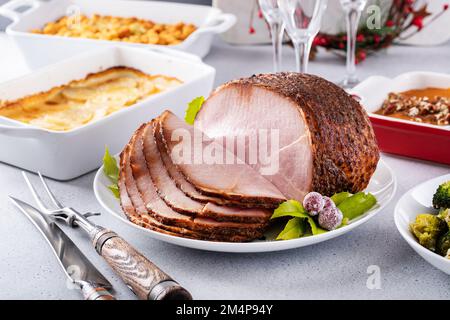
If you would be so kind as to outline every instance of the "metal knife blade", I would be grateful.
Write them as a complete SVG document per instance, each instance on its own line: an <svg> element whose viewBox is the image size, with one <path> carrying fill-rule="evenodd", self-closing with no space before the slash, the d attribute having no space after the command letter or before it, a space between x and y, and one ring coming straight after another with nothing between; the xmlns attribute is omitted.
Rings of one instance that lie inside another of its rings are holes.
<svg viewBox="0 0 450 320"><path fill-rule="evenodd" d="M45 238L58 259L59 263L67 277L74 282L83 281L95 284L103 287L106 289L112 289L111 283L107 280L78 248L59 226L34 207L16 198L9 197L13 204L32 222Z"/></svg>

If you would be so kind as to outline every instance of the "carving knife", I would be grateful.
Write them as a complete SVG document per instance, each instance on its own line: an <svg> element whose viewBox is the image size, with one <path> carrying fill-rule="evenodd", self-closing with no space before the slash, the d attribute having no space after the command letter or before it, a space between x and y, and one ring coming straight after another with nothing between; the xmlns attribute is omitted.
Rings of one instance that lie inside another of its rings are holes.
<svg viewBox="0 0 450 320"><path fill-rule="evenodd" d="M59 264L69 280L69 287L75 288L80 290L86 300L115 300L114 296L107 289L112 289L112 285L96 268L65 233L58 225L34 207L20 200L10 197L12 202L34 225L44 237L58 259Z"/></svg>

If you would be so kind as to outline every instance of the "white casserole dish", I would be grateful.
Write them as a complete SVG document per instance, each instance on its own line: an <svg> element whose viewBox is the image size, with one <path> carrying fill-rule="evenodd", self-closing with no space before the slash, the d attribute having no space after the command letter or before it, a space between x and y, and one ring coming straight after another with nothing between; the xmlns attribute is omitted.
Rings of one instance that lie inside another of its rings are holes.
<svg viewBox="0 0 450 320"><path fill-rule="evenodd" d="M47 23L66 15L81 14L91 15L95 14L125 17L136 17L162 23L175 23L179 22L192 23L198 27L186 40L177 45L170 46L170 48L188 52L203 57L209 52L214 34L225 32L236 23L236 19L234 15L222 13L219 9L206 6L150 1L98 0L52 0L48 2L42 2L38 0L13 0L0 7L0 14L14 21L6 29L6 33L13 38L25 57L29 66L34 68L58 61L71 55L101 46L130 46L147 48L152 47L167 47L167 46L144 44L136 44L113 41L73 38L58 36L36 34L30 33L30 30L42 27ZM30 7L26 12L19 13L16 9Z"/></svg>
<svg viewBox="0 0 450 320"><path fill-rule="evenodd" d="M120 152L136 128L141 124L161 114L163 110L169 109L183 118L187 103L197 96L208 96L212 88L216 70L202 63L198 57L188 54L166 49L163 54L147 50L125 47L114 48L110 47L91 51L46 67L20 78L0 84L0 100L15 100L27 95L42 92L77 79L83 79L89 74L115 66L123 66L135 68L149 74L160 74L175 77L183 81L182 85L151 96L129 107L116 112L100 120L92 122L73 130L64 132L47 130L35 127L4 117L0 117L0 161L33 171L39 171L46 176L59 180L69 180L95 169L101 164L106 145L113 154Z"/></svg>

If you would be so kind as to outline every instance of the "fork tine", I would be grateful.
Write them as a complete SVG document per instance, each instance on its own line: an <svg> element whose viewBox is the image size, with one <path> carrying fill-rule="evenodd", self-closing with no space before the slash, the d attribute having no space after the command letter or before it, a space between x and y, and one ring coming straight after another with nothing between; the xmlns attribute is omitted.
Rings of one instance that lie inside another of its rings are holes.
<svg viewBox="0 0 450 320"><path fill-rule="evenodd" d="M36 190L29 179L27 174L23 171L22 170L22 174L25 180L27 185L31 192L33 197L35 200L38 206L41 210L45 212L49 212L49 209L45 207L45 206L42 200L39 196Z"/></svg>
<svg viewBox="0 0 450 320"><path fill-rule="evenodd" d="M41 173L39 171L38 174L42 183L43 184L46 191L49 197L55 206L60 209L63 209L63 205L56 199L54 195L51 191Z"/></svg>

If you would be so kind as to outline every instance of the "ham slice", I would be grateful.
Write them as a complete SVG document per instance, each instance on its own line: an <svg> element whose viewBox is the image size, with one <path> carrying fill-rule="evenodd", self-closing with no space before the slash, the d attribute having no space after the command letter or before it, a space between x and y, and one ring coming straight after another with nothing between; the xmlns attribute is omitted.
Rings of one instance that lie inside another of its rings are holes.
<svg viewBox="0 0 450 320"><path fill-rule="evenodd" d="M121 166L118 183L120 195L121 205L128 219L135 224L145 228L165 234L195 239L219 241L240 242L249 241L249 237L236 234L223 235L219 233L214 233L198 231L194 231L186 228L171 225L167 225L156 219L151 215L148 212L138 190L137 186L132 174L129 156L130 150L130 146L128 145L121 154ZM259 233L255 238L260 237Z"/></svg>
<svg viewBox="0 0 450 320"><path fill-rule="evenodd" d="M295 73L258 74L251 77L229 82L216 89L203 105L195 120L195 127L227 148L273 183L283 194L286 198L302 200L305 194L313 190L328 195L343 191L358 192L365 188L376 168L379 158L379 153L374 134L367 115L359 103L343 90L332 83L313 75ZM278 146L274 153L276 171L265 173L263 169L272 166L253 155L249 144L245 144L245 151L239 155L233 145L226 141L243 141L258 131L278 131Z"/></svg>
<svg viewBox="0 0 450 320"><path fill-rule="evenodd" d="M213 141L201 142L199 146L196 142L196 137L201 137L202 133L185 123L169 111L165 111L160 118L160 130L165 147L173 162L189 182L193 184L198 191L205 194L241 202L257 205L275 206L286 200L277 188L252 168L236 158L236 156L219 144ZM222 152L228 163L209 163L206 161L198 161L197 157L202 155L204 148L215 149L215 152Z"/></svg>
<svg viewBox="0 0 450 320"><path fill-rule="evenodd" d="M248 240L259 238L262 236L262 232L265 228L266 224L247 224L231 222L220 222L212 219L192 216L181 214L175 211L164 202L159 195L150 175L143 151L143 139L142 134L146 127L152 123L140 127L129 144L129 164L138 192L129 187L128 191L134 193L130 196L137 211L142 215L143 207L155 219L163 224L180 227L205 234L210 234L212 238L217 235L223 238L226 236L233 237L237 235L244 237ZM140 194L140 200L137 198Z"/></svg>
<svg viewBox="0 0 450 320"><path fill-rule="evenodd" d="M146 210L141 211L142 215L138 214L130 197L129 194L133 195L134 200L138 205L142 202L139 196L134 180L129 178L132 174L130 168L127 164L129 160L129 149L128 145L121 154L120 159L121 169L119 175L118 185L120 194L121 206L128 219L133 223L140 226L157 232L174 236L179 236L196 239L208 239L208 237L191 231L187 229L170 226L165 226L148 214ZM128 178L126 182L126 175L124 171L128 171ZM241 241L240 236L235 241ZM127 183L130 191L127 190Z"/></svg>
<svg viewBox="0 0 450 320"><path fill-rule="evenodd" d="M177 187L175 183L168 174L166 169L162 161L159 151L155 142L153 133L154 127L154 121L146 125L142 133L143 141L143 152L151 178L162 199L172 208L176 211L188 215L196 216L200 215L203 210L204 204L196 201L188 197Z"/></svg>
<svg viewBox="0 0 450 320"><path fill-rule="evenodd" d="M227 221L251 223L260 223L267 224L272 212L268 210L260 209L250 209L222 206L207 202L194 200L186 195L177 185L170 175L162 159L162 156L155 140L155 135L159 126L156 120L146 126L143 132L143 149L149 171L154 184L157 189L159 194L169 206L178 212L189 215L209 217L219 221ZM178 176L182 180L182 174L178 172L171 173ZM177 170L170 161L171 170ZM189 184L185 179L182 183ZM163 151L167 158L167 154L163 148Z"/></svg>
<svg viewBox="0 0 450 320"><path fill-rule="evenodd" d="M236 201L231 200L207 195L200 193L184 176L177 168L169 156L161 134L160 129L159 119L153 124L155 125L154 132L155 139L164 165L166 168L170 176L178 187L188 196L193 199L202 202L209 202L209 206L212 206L214 204L221 206L225 205L230 206L234 206L239 208L248 207L259 207L259 204L243 203ZM268 206L264 204L260 204L262 208L267 207L273 207L270 205ZM263 220L266 220L265 216Z"/></svg>

